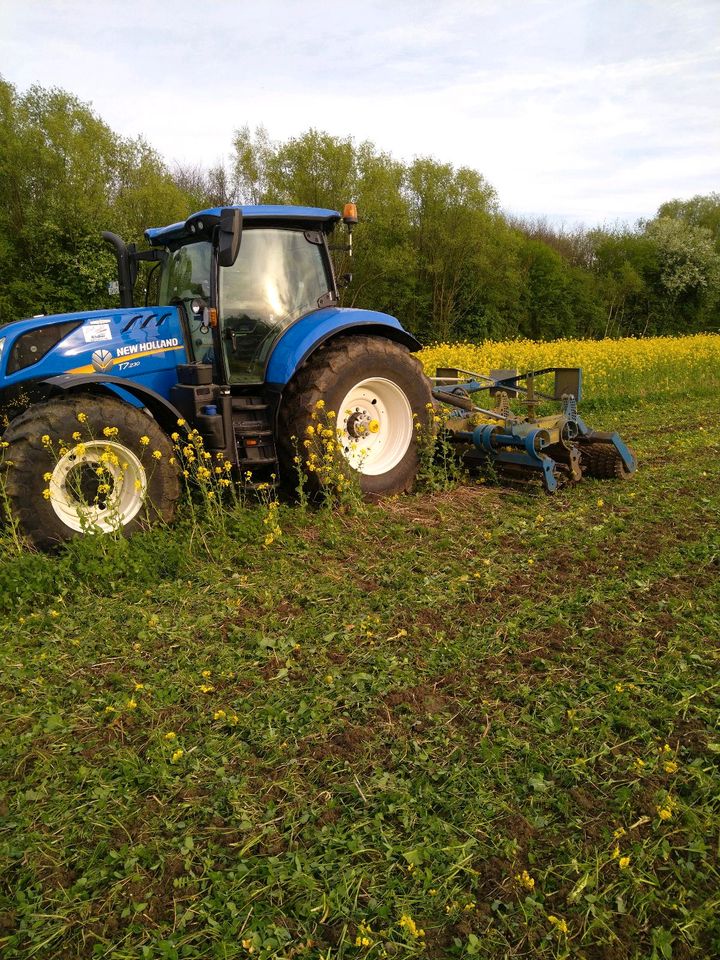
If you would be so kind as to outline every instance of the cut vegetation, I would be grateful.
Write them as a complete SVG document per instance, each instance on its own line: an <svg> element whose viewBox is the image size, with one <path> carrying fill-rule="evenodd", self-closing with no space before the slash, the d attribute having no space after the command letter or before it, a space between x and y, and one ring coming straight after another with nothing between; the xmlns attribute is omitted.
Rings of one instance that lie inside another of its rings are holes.
<svg viewBox="0 0 720 960"><path fill-rule="evenodd" d="M549 498L537 490L482 484L399 499L344 515L285 506L270 512L283 534L263 547L268 507L238 509L229 519L204 525L188 514L178 527L119 541L89 538L54 558L7 549L0 566L2 722L0 728L0 952L7 958L573 957L588 960L710 957L720 953L718 842L720 591L720 464L716 397L657 400L607 414L639 455L640 473L629 483L589 481Z"/></svg>

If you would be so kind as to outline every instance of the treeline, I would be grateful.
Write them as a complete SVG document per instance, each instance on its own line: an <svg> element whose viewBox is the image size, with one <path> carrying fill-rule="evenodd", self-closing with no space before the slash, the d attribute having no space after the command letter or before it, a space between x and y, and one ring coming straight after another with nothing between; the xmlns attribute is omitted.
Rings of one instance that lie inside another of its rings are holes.
<svg viewBox="0 0 720 960"><path fill-rule="evenodd" d="M424 341L526 337L540 339L681 333L720 328L720 193L664 203L653 219L631 227L570 230L504 216L494 188L475 170L421 158L404 164L373 146L313 130L283 143L272 142L264 130L237 129L229 162L212 168L170 167L146 141L119 137L87 106L65 91L33 88L23 95L0 79L0 323L35 313L110 306L107 283L115 277L114 258L98 237L106 229L140 244L145 227L174 222L203 207L235 203L296 203L340 209L347 200L356 200L360 216L352 268L338 252L338 272L353 271L353 282L343 293L345 303L393 313Z"/></svg>

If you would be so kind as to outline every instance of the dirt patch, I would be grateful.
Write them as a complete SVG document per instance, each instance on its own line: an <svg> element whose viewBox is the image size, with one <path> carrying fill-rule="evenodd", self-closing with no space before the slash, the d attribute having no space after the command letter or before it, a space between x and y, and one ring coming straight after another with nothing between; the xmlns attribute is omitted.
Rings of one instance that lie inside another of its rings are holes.
<svg viewBox="0 0 720 960"><path fill-rule="evenodd" d="M385 753L384 749L379 747L376 741L376 730L368 726L348 724L339 731L331 735L326 739L318 742L315 738L309 738L299 743L299 756L304 754L315 760L340 760L350 762L368 753L371 748L375 756L379 757Z"/></svg>
<svg viewBox="0 0 720 960"><path fill-rule="evenodd" d="M438 684L421 684L408 688L390 691L384 698L384 702L389 708L408 707L413 713L430 714L435 714L443 711L447 707L448 699L438 688Z"/></svg>

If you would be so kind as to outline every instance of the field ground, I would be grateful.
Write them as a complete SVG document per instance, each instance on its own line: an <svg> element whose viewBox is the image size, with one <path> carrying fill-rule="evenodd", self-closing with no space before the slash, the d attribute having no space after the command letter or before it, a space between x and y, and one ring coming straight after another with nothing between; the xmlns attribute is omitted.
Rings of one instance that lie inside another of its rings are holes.
<svg viewBox="0 0 720 960"><path fill-rule="evenodd" d="M720 956L719 794L720 729L720 444L717 397L648 401L641 407L585 413L596 428L618 427L640 456L640 473L628 484L587 482L549 498L538 490L482 485L401 499L348 516L281 507L282 538L264 549L261 510L242 510L223 533L185 523L126 543L87 542L54 558L7 551L0 564L2 722L0 726L0 952L4 958L567 957L595 960Z"/></svg>

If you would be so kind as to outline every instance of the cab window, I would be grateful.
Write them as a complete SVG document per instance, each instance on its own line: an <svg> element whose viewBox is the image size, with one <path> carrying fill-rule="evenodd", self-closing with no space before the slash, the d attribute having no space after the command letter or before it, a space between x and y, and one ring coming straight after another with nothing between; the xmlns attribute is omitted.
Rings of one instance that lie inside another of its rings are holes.
<svg viewBox="0 0 720 960"><path fill-rule="evenodd" d="M245 228L238 257L233 266L219 269L220 328L230 382L255 383L263 381L267 361L273 345L284 330L297 319L318 308L318 302L331 288L331 281L326 268L322 244L315 242L317 235L298 230L280 229Z"/></svg>

